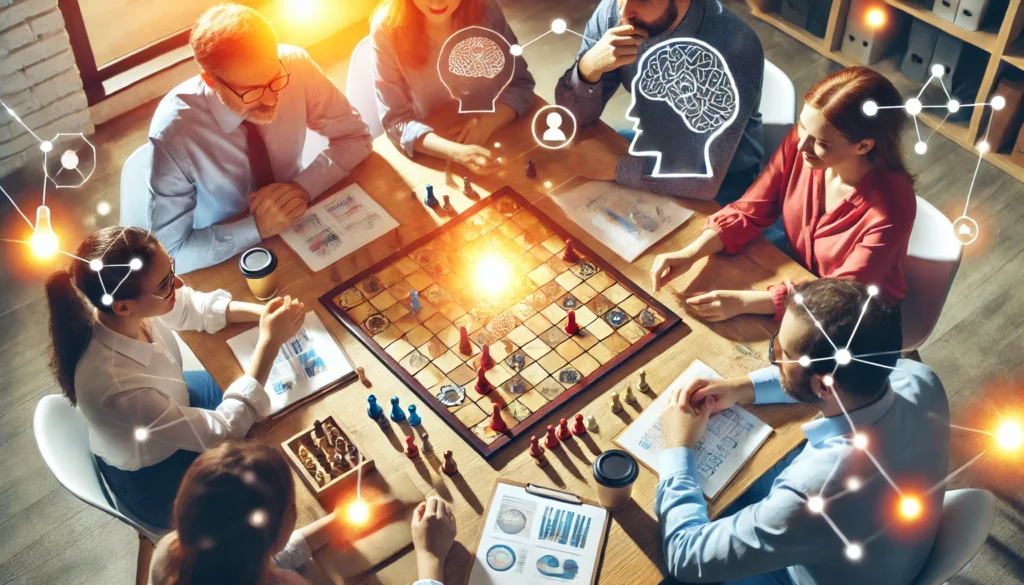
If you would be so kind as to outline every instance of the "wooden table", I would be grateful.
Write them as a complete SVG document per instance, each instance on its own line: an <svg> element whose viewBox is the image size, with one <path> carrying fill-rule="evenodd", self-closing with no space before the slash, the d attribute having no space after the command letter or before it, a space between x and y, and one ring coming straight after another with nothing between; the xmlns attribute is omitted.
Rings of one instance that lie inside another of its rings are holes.
<svg viewBox="0 0 1024 585"><path fill-rule="evenodd" d="M458 541L446 565L446 584L463 584L480 528L480 518L496 478L502 477L555 486L596 499L591 464L599 451L613 447L612 441L652 398L643 394L619 416L610 412L608 395L643 366L652 389L659 394L693 359L700 359L726 377L741 375L766 365L767 341L775 326L770 318L745 316L714 325L699 321L686 311L684 299L695 292L716 289L760 289L784 279L806 279L812 276L761 237L749 245L742 255L709 257L658 293L657 298L683 318L685 324L629 361L587 393L551 415L545 425L582 411L596 415L600 428L590 443L576 442L549 455L550 466L538 468L528 453L525 437L487 462L429 409L422 409L423 423L437 452L452 449L461 473L451 478L438 473L436 455L413 463L365 415L367 389L357 382L328 393L284 416L257 426L250 434L276 445L331 413L362 443L384 476L408 475L424 493L434 493L453 504L458 520ZM401 227L320 272L314 274L278 236L263 243L279 256L280 293L296 296L318 314L354 364L363 366L377 396L399 396L403 405L420 401L329 314L317 299L338 284L446 221L421 204L425 184L431 183L451 195L451 202L460 212L473 203L461 196L461 190L444 187L444 163L421 154L412 162L382 136L375 141L373 153L337 189L356 182L398 221ZM552 198L580 183L571 165L569 148L551 151L537 146L530 131L533 111L494 137L504 167L496 174L473 181L487 195L507 183L631 279L651 291L648 273L656 254L680 248L700 234L705 217L719 208L715 203L684 202L697 215L635 262L628 264L569 220ZM605 583L659 583L662 563L658 524L652 508L658 477L644 468L633 488L633 502L624 510L614 513L599 581ZM777 431L709 506L713 517L803 439L799 426L814 413L808 406L762 406L749 409ZM182 336L223 389L243 373L225 342L244 326L230 326L216 335L186 334ZM186 275L185 282L199 290L226 289L238 300L254 300L238 270L235 260ZM368 582L406 585L416 579L414 555L408 552L363 580ZM580 129L576 140L595 138L624 153L627 147L621 137L603 123ZM299 525L326 514L301 482L296 481ZM443 112L431 118L434 128L451 128L456 120L455 112ZM527 157L536 161L538 179L527 179L524 172ZM313 577L321 582L338 582L323 565ZM546 105L538 97L533 110Z"/></svg>

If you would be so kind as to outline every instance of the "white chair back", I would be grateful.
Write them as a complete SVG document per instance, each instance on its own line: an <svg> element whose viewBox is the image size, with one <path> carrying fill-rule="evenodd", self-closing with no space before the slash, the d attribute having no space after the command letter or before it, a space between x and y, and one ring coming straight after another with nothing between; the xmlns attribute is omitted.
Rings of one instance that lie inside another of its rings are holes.
<svg viewBox="0 0 1024 585"><path fill-rule="evenodd" d="M80 500L118 519L154 541L158 540L166 531L143 524L129 513L118 509L115 498L107 491L94 456L90 449L88 427L83 415L61 395L51 394L41 399L34 413L33 430L38 447L44 461L61 485Z"/></svg>
<svg viewBox="0 0 1024 585"><path fill-rule="evenodd" d="M903 347L908 351L918 348L928 339L938 320L961 261L962 246L956 237L950 220L926 200L917 196L917 213L903 267L907 288L907 296L902 305Z"/></svg>
<svg viewBox="0 0 1024 585"><path fill-rule="evenodd" d="M370 37L365 37L358 43L353 52L349 65L345 94L349 102L353 105L369 128L373 139L383 134L378 111L372 68L374 58L372 42Z"/></svg>
<svg viewBox="0 0 1024 585"><path fill-rule="evenodd" d="M787 134L796 123L797 113L796 91L793 83L783 71L765 58L759 112L762 117L762 125L764 134L765 162L769 159L782 142Z"/></svg>
<svg viewBox="0 0 1024 585"><path fill-rule="evenodd" d="M933 545L922 569L910 585L941 585L958 573L977 555L987 539L995 518L996 500L991 492L977 489L963 489L945 492L941 518Z"/></svg>
<svg viewBox="0 0 1024 585"><path fill-rule="evenodd" d="M148 176L152 159L152 145L148 141L143 145L137 148L126 160L122 169L120 182L119 225L136 227L148 230L151 229L152 198L149 193Z"/></svg>

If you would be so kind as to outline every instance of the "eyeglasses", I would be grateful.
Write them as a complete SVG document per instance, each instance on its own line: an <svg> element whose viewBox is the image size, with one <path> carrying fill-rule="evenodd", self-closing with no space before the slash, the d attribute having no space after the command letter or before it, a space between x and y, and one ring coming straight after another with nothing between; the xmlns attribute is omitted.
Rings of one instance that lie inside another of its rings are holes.
<svg viewBox="0 0 1024 585"><path fill-rule="evenodd" d="M168 300L174 294L176 278L175 265L175 260L170 257L170 269L168 274L163 280L157 294L149 293L149 295L162 300ZM161 292L165 287L169 288L166 293Z"/></svg>
<svg viewBox="0 0 1024 585"><path fill-rule="evenodd" d="M284 89L288 84L290 80L290 72L283 62L279 58L279 63L286 74L274 79L266 85L250 89L242 93L237 92L221 78L217 77L219 81L246 104L254 103L260 100L268 89L273 92L278 92Z"/></svg>
<svg viewBox="0 0 1024 585"><path fill-rule="evenodd" d="M778 332L777 331L771 335L768 344L768 360L771 366L777 366L778 362L776 357L776 353L775 349Z"/></svg>

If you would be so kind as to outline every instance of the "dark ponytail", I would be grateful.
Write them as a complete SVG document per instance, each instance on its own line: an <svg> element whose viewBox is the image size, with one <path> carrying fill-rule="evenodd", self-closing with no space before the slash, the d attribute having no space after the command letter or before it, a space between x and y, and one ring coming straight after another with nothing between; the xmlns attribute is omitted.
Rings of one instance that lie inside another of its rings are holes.
<svg viewBox="0 0 1024 585"><path fill-rule="evenodd" d="M45 287L50 313L50 331L51 337L50 368L66 396L72 404L77 404L74 382L76 368L91 339L94 309L109 313L114 309L102 303L102 297L106 294L105 283L111 283L111 288L123 280L114 300L134 299L139 295L138 278L127 278L129 261L139 258L146 267L161 248L156 239L144 229L115 227L102 229L87 237L74 254L87 262L75 260L65 269L59 269L48 277ZM102 270L102 283L100 274L92 270L87 261L98 259L108 266Z"/></svg>

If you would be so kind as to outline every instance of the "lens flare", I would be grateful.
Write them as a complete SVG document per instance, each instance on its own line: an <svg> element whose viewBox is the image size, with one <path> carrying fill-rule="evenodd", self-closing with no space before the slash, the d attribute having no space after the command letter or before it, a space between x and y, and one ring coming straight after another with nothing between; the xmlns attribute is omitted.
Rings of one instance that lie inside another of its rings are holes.
<svg viewBox="0 0 1024 585"><path fill-rule="evenodd" d="M877 6L868 10L865 15L865 21L868 26L873 29L877 29L885 25L887 19L885 11Z"/></svg>
<svg viewBox="0 0 1024 585"><path fill-rule="evenodd" d="M501 291L507 287L511 278L511 268L505 260L495 253L483 257L478 263L476 267L475 276L476 285L478 289L486 293L496 293Z"/></svg>
<svg viewBox="0 0 1024 585"><path fill-rule="evenodd" d="M369 520L369 508L365 501L361 499L357 499L348 506L346 516L347 520L350 524L357 525L363 525Z"/></svg>
<svg viewBox="0 0 1024 585"><path fill-rule="evenodd" d="M921 515L923 511L923 505L921 501L917 496L911 495L904 495L899 502L899 514L903 519L912 521L918 519Z"/></svg>
<svg viewBox="0 0 1024 585"><path fill-rule="evenodd" d="M57 236L52 227L50 219L50 209L46 206L41 206L37 208L35 228L29 242L31 248L34 254L39 258L44 259L48 259L57 253L59 244Z"/></svg>
<svg viewBox="0 0 1024 585"><path fill-rule="evenodd" d="M1018 451L1024 444L1024 429L1019 421L1014 420L1012 421L1006 421L1000 424L995 433L998 447L1005 451Z"/></svg>

